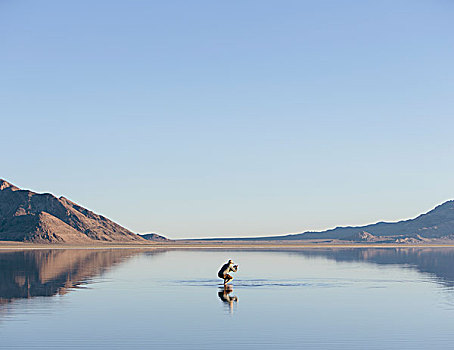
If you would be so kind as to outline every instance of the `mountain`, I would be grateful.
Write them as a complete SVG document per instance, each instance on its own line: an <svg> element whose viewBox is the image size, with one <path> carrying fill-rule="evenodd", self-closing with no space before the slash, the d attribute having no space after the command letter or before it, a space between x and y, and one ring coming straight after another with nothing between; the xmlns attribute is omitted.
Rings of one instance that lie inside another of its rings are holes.
<svg viewBox="0 0 454 350"><path fill-rule="evenodd" d="M450 241L454 240L454 201L450 200L438 206L426 213L412 219L395 222L380 222L364 226L352 227L341 227L319 232L314 232L310 231L298 234L266 237L238 238L224 239L220 238L207 240L268 241L309 240L314 240L327 242L337 240L345 241L379 243L416 243L440 241Z"/></svg>
<svg viewBox="0 0 454 350"><path fill-rule="evenodd" d="M140 236L145 239L151 241L169 241L169 239L161 235L155 233L151 233L149 234L141 234Z"/></svg>
<svg viewBox="0 0 454 350"><path fill-rule="evenodd" d="M58 198L48 193L40 194L27 190L23 190L11 184L4 180L0 179L0 240L9 241L23 241L39 243L83 243L106 242L146 242L143 238L110 220L78 205L63 197Z"/></svg>
<svg viewBox="0 0 454 350"><path fill-rule="evenodd" d="M438 206L426 213L412 219L389 223L390 222L380 222L364 226L356 227L339 227L329 230L321 232L306 232L301 234L289 235L282 237L284 239L335 239L347 240L360 233L367 233L370 240L371 236L383 238L392 239L399 241L424 241L428 239L439 239L443 238L450 239L454 239L454 201L450 200Z"/></svg>

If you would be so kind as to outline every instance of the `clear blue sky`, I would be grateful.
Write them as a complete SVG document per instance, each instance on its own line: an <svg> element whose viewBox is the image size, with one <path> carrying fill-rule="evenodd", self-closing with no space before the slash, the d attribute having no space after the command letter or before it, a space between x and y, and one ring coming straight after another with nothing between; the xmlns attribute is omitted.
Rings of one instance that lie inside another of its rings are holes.
<svg viewBox="0 0 454 350"><path fill-rule="evenodd" d="M23 1L1 0L0 5L0 145L1 149L0 176L23 188L63 195L138 232L160 232L172 238L280 234L412 217L454 196L454 20L453 0L333 1L135 1Z"/></svg>

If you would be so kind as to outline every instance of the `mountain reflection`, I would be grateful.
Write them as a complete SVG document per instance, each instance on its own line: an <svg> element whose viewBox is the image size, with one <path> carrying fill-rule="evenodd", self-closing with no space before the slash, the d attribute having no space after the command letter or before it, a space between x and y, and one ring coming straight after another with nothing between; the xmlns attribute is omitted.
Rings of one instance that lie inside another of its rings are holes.
<svg viewBox="0 0 454 350"><path fill-rule="evenodd" d="M137 254L152 255L166 251L165 249L149 251L137 249L46 249L44 250L0 251L0 304L7 303L12 300L42 296L52 296L66 293L70 290L84 284L114 266ZM278 249L264 249L280 254L289 254L302 255L308 257L321 257L339 262L354 262L371 263L379 265L396 265L408 268L412 268L431 277L434 281L448 288L454 288L454 248L444 247L432 248L327 248L319 248L282 250ZM220 289L217 296L231 309L237 300L230 289Z"/></svg>
<svg viewBox="0 0 454 350"><path fill-rule="evenodd" d="M140 250L124 249L89 250L85 249L64 249L50 250L36 250L0 252L0 304L9 302L14 299L29 298L39 296L52 296L58 294L65 294L69 290L83 284L92 277L100 274L111 267L140 252Z"/></svg>
<svg viewBox="0 0 454 350"><path fill-rule="evenodd" d="M298 250L293 250L288 253L301 254L308 257L315 257L319 256L334 260L338 262L365 262L380 265L398 265L413 268L419 272L429 274L437 282L449 288L454 288L454 248L446 247L438 248L326 248Z"/></svg>

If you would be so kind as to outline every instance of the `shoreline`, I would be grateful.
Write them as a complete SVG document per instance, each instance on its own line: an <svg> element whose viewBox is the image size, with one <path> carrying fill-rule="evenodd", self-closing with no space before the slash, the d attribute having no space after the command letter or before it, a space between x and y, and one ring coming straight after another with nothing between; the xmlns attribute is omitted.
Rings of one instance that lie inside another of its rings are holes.
<svg viewBox="0 0 454 350"><path fill-rule="evenodd" d="M142 249L146 250L155 249L248 249L308 249L337 248L341 249L362 248L390 248L394 249L421 248L454 248L454 243L422 244L399 244L385 243L381 244L375 243L371 243L367 244L363 243L302 243L298 242L292 243L275 243L271 242L267 243L263 242L240 243L222 242L202 242L198 243L192 242L166 242L134 243L104 243L85 245L67 243L55 244L31 243L22 242L0 241L0 250L23 250L66 249Z"/></svg>

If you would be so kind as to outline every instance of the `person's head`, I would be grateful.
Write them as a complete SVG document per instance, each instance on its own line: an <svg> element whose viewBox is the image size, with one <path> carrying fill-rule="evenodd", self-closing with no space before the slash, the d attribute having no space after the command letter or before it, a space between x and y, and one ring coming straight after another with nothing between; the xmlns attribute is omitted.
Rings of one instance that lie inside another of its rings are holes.
<svg viewBox="0 0 454 350"><path fill-rule="evenodd" d="M233 264L233 260L230 259L228 262L229 264Z"/></svg>

